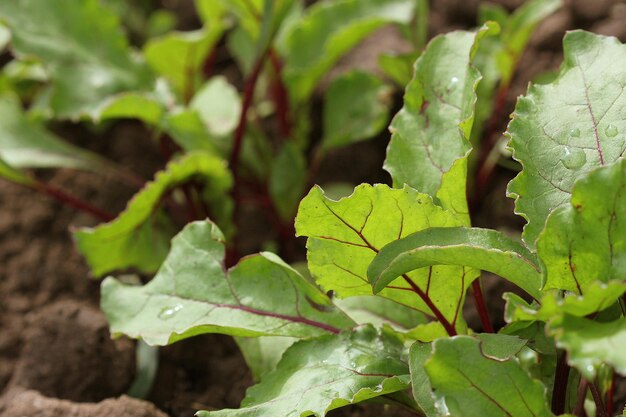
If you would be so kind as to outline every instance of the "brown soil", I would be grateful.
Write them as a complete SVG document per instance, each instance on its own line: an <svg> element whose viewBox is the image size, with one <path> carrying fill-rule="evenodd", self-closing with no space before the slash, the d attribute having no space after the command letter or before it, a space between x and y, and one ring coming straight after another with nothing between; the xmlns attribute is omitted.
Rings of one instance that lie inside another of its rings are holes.
<svg viewBox="0 0 626 417"><path fill-rule="evenodd" d="M159 369L154 387L148 398L151 404L123 397L134 377L134 344L127 340L109 341L105 319L98 309L99 282L89 278L88 268L73 247L68 226L95 225L94 219L0 180L0 393L0 416L84 417L91 416L164 416L152 404L174 417L192 416L197 409L236 408L252 380L233 339L218 335L204 335L161 349ZM626 42L626 4L616 5L616 1L571 0L565 9L550 18L538 28L528 51L522 60L508 98L506 115L512 111L516 96L525 92L528 81L540 73L557 68L561 60L561 38L566 29L581 27L616 36ZM107 156L148 179L164 163L148 132L137 124L124 122L96 134L83 127L60 126L62 136ZM319 181L388 182L388 176L381 169L388 137L383 134L375 140L334 152L321 167ZM43 174L45 179L113 213L119 212L135 191L111 178L62 170ZM498 171L482 206L495 210L477 215L478 224L518 231L523 221L512 214L512 201L504 198L504 188L515 173L503 169ZM431 35L457 28L466 28L474 25L478 1L458 0L434 1L430 25ZM388 31L382 31L341 62L342 67L372 67L375 48L402 50L403 46L394 42ZM358 405L331 412L335 416L409 416L406 411L374 405ZM488 279L487 286L494 317L502 317L501 286ZM519 5L521 1L501 0L508 9ZM479 327L468 306L469 324Z"/></svg>

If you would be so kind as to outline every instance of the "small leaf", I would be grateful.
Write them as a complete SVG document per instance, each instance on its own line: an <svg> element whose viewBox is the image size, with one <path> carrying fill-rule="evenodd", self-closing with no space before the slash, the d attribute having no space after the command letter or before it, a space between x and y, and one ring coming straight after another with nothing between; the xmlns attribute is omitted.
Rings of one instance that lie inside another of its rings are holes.
<svg viewBox="0 0 626 417"><path fill-rule="evenodd" d="M510 295L507 306L507 310L508 322L517 321L533 321L538 320L546 322L566 314L579 317L584 317L604 310L616 303L619 298L626 292L626 282L614 280L607 283L596 281L586 286L584 295L578 295L571 292L563 297L559 295L559 291L547 291L541 299L540 307L534 308L523 302L520 302L518 298Z"/></svg>
<svg viewBox="0 0 626 417"><path fill-rule="evenodd" d="M558 208L568 204L575 181L599 166L612 164L624 155L626 124L623 113L626 108L626 94L623 94L626 83L626 73L622 70L626 64L626 47L616 39L581 31L567 32L564 41L564 61L559 76L551 84L530 86L526 96L520 98L508 128L514 158L522 164L523 170L509 185L508 194L516 199L516 212L528 220L523 236L527 244L533 248L549 214Z"/></svg>
<svg viewBox="0 0 626 417"><path fill-rule="evenodd" d="M433 355L424 365L437 397L442 400L450 415L469 417L500 416L507 417L538 416L536 417L553 416L546 402L545 388L541 383L530 378L515 359L486 355L481 349L481 343L475 339L465 336L460 336L450 339L440 339L435 342Z"/></svg>
<svg viewBox="0 0 626 417"><path fill-rule="evenodd" d="M546 267L546 289L555 288L578 292L584 294L586 286L597 280L606 281L613 279L626 280L626 160L622 159L614 165L597 169L575 183L573 189L570 203L561 206L548 217L547 224L537 243L537 251Z"/></svg>
<svg viewBox="0 0 626 417"><path fill-rule="evenodd" d="M305 102L312 93L317 83L340 57L373 31L387 23L398 23L405 24L411 21L416 3L412 0L339 0L331 2L323 2L309 8L307 14L301 18L297 25L292 25L289 31L284 34L285 44L280 46L282 55L287 57L284 74L289 89L295 103Z"/></svg>
<svg viewBox="0 0 626 417"><path fill-rule="evenodd" d="M161 37L149 40L143 49L147 61L156 73L165 77L173 86L176 91L182 96L190 96L195 92L201 80L200 69L206 58L222 34L224 29L219 19L214 19L206 28L190 32L171 32Z"/></svg>
<svg viewBox="0 0 626 417"><path fill-rule="evenodd" d="M156 276L145 286L125 285L111 277L102 282L102 308L107 316L113 334L124 334L134 338L140 338L152 345L164 345L202 333L222 333L237 336L254 336L271 335L303 338L333 332L354 326L353 321L335 308L326 296L275 255L267 253L246 257L230 270L225 272L223 265L224 246L222 233L212 222L193 222L173 239L171 250Z"/></svg>
<svg viewBox="0 0 626 417"><path fill-rule="evenodd" d="M189 110L183 110L181 111L169 112L165 115L161 125L162 129L170 135L174 141L185 151L190 152L199 150L218 155L220 154L216 141L208 132L206 127L197 112Z"/></svg>
<svg viewBox="0 0 626 417"><path fill-rule="evenodd" d="M392 103L392 89L386 85L378 78L364 72L354 71L345 74L334 80L326 92L323 117L323 131L322 146L327 149L344 146L353 143L371 138L382 130L387 122L389 109Z"/></svg>
<svg viewBox="0 0 626 417"><path fill-rule="evenodd" d="M389 332L380 332L368 325L351 332L347 331L337 335L330 335L298 342L286 351L276 370L265 376L262 382L249 389L240 409L236 410L229 409L212 412L199 412L198 417L274 417L325 416L328 411L350 404L406 389L409 385L408 366L399 359L403 350L402 342Z"/></svg>
<svg viewBox="0 0 626 417"><path fill-rule="evenodd" d="M277 156L273 162L269 182L269 189L270 195L278 211L281 218L291 222L296 211L299 202L305 190L307 173L306 159L300 150L292 143L285 143Z"/></svg>
<svg viewBox="0 0 626 417"><path fill-rule="evenodd" d="M593 321L586 318L572 316L566 314L550 322L547 330L550 335L554 336L557 346L567 351L569 364L579 370L584 378L590 381L594 379L601 365L605 363L614 368L616 372L622 375L626 375L626 356L623 349L626 344L626 319L622 318L611 322L602 323Z"/></svg>
<svg viewBox="0 0 626 417"><path fill-rule="evenodd" d="M26 117L17 98L11 95L0 96L0 157L8 164L15 168L56 168L61 167L95 171L105 169L104 164L99 156L65 142L45 129L43 125Z"/></svg>
<svg viewBox="0 0 626 417"><path fill-rule="evenodd" d="M452 208L448 198L458 195L465 199L467 165L462 165L463 169L450 178L450 184L443 184L445 174L451 170L456 160L465 158L471 149L469 137L473 122L474 107L476 100L475 90L481 75L471 64L473 55L480 39L496 30L495 26L485 26L476 33L468 32L454 32L434 38L416 62L414 78L406 88L403 107L394 118L390 127L392 134L384 167L392 176L394 186L398 187L407 184L423 193L442 198L441 203L444 208ZM467 215L468 211L465 201L461 208L456 200L457 212ZM439 189L448 187L445 194L438 195Z"/></svg>
<svg viewBox="0 0 626 417"><path fill-rule="evenodd" d="M3 52L8 45L9 45L11 38L11 33L10 31L4 24L0 23L0 52Z"/></svg>
<svg viewBox="0 0 626 417"><path fill-rule="evenodd" d="M328 199L320 188L313 188L301 202L296 221L296 231L299 236L308 236L307 253L309 269L319 285L326 290L333 290L339 298L372 294L372 288L367 278L367 267L384 245L430 226L452 227L460 225L461 221L456 215L435 205L430 197L407 187L401 190L391 189L384 185L373 186L364 184L357 187L351 196L337 201ZM459 306L466 289L476 276L475 271L456 266L434 266L411 272L407 277L417 285L451 323L456 322L460 325ZM432 316L432 311L403 276L379 293L383 296Z"/></svg>
<svg viewBox="0 0 626 417"><path fill-rule="evenodd" d="M150 125L158 125L165 111L164 106L154 97L147 93L133 93L120 93L103 102L102 107L94 115L94 121L98 122L102 120L115 119L138 119Z"/></svg>
<svg viewBox="0 0 626 417"><path fill-rule="evenodd" d="M168 190L195 177L207 183L207 187L224 198L231 184L230 175L223 160L203 152L187 153L183 158L170 162L164 170L157 173L153 181L147 184L128 204L126 209L114 221L91 228L82 228L74 232L74 239L79 250L85 257L93 275L99 277L108 272L133 267L147 273L157 271L168 251L169 241L173 234L172 227L158 212L158 205Z"/></svg>
<svg viewBox="0 0 626 417"><path fill-rule="evenodd" d="M77 119L85 115L91 117L105 99L120 92L131 91L146 91L152 88L153 78L146 65L133 56L122 31L117 16L97 0L60 0L52 2L46 0L0 1L0 17L6 21L12 33L12 49L18 57L33 56L40 58L51 75L52 83L46 103L57 117Z"/></svg>
<svg viewBox="0 0 626 417"><path fill-rule="evenodd" d="M242 110L239 95L236 89L222 76L215 76L205 83L193 98L190 104L190 108L196 110L210 133L217 136L223 136L232 133L236 127Z"/></svg>
<svg viewBox="0 0 626 417"><path fill-rule="evenodd" d="M406 87L410 82L413 75L413 65L415 61L419 56L419 52L412 52L404 54L383 54L378 57L378 65L385 75L395 82L396 84L402 88Z"/></svg>
<svg viewBox="0 0 626 417"><path fill-rule="evenodd" d="M454 265L467 266L488 271L501 276L514 283L534 297L539 299L542 278L536 257L521 244L501 233L494 230L474 228L435 227L420 231L386 245L371 263L368 270L368 277L376 293L383 290L388 284L401 275L416 269L436 265Z"/></svg>

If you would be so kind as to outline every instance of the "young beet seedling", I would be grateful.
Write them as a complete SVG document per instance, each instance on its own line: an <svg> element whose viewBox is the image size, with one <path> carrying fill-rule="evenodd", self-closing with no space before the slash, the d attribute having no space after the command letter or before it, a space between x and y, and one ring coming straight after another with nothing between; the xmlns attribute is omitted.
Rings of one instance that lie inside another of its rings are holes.
<svg viewBox="0 0 626 417"><path fill-rule="evenodd" d="M614 382L626 374L626 358L621 347L626 341L626 161L623 157L626 146L626 93L626 47L614 39L576 30L564 38L564 62L557 78L547 85L533 85L519 101L508 128L509 146L524 169L508 186L518 211L527 221L522 242L495 231L470 227L466 201L467 163L480 72L473 63L481 43L496 29L490 23L476 32L455 32L435 38L416 62L414 79L407 86L404 106L391 124L392 135L386 165L397 187L361 185L350 196L334 202L315 186L299 205L295 232L308 238L308 267L317 287L276 256L267 252L245 258L229 270L224 269L224 240L221 231L210 221L191 223L173 240L170 252L155 278L145 286L131 286L109 277L102 283L102 305L114 334L125 334L159 346L209 331L256 339L259 356L250 364L261 382L249 389L240 409L197 413L202 416L322 416L331 409L375 398L411 409L417 416L494 416L615 415ZM481 270L491 271L518 286L522 295L507 293L506 326L496 334L474 334L460 315L466 291ZM324 294L331 289L338 298L333 301Z"/></svg>

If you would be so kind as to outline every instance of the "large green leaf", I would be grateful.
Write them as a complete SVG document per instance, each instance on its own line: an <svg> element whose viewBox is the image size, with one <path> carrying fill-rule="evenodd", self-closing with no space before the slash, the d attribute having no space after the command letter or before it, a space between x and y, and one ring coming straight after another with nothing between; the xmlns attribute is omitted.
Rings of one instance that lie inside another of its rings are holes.
<svg viewBox="0 0 626 417"><path fill-rule="evenodd" d="M140 338L153 345L164 345L201 333L223 333L238 336L253 336L272 335L304 338L329 333L339 333L340 329L354 327L354 322L333 306L329 298L274 254L267 253L246 257L228 272L223 268L224 245L222 232L210 221L191 223L173 239L171 250L156 276L145 286L126 285L110 277L103 282L101 307L107 316L113 334L124 334L134 338Z"/></svg>
<svg viewBox="0 0 626 417"><path fill-rule="evenodd" d="M411 21L415 6L415 0L339 0L331 2L321 2L309 8L306 15L284 35L285 42L281 47L281 53L288 58L284 70L284 75L294 102L299 103L305 101L312 93L317 83L340 57L370 33L387 23L407 23Z"/></svg>
<svg viewBox="0 0 626 417"><path fill-rule="evenodd" d="M144 48L144 54L148 63L159 74L165 77L174 87L177 92L183 97L190 98L196 90L201 80L200 70L206 58L220 37L224 29L220 19L215 18L206 28L190 32L172 32L158 38L154 38L148 41Z"/></svg>
<svg viewBox="0 0 626 417"><path fill-rule="evenodd" d="M235 340L255 381L259 381L264 375L274 370L285 352L297 339L295 338L282 336L260 336L258 337L235 337Z"/></svg>
<svg viewBox="0 0 626 417"><path fill-rule="evenodd" d="M111 271L133 267L148 273L157 271L168 251L169 241L173 235L172 227L165 217L159 215L159 204L167 191L179 184L195 178L206 183L212 194L224 199L231 184L231 177L223 160L209 154L200 151L189 153L177 160L170 162L164 170L157 173L153 181L147 184L128 204L127 208L114 221L91 228L82 228L73 233L79 251L84 255L93 274L98 277Z"/></svg>
<svg viewBox="0 0 626 417"><path fill-rule="evenodd" d="M403 107L394 118L390 127L392 134L384 167L391 175L395 186L409 185L421 192L440 197L442 205L446 208L453 208L466 215L468 211L466 203L460 208L457 201L454 205L446 197L462 196L465 200L466 180L466 165L444 184L445 174L451 170L455 161L465 158L471 149L469 138L473 122L474 107L476 100L476 87L480 79L480 72L470 64L480 38L496 30L494 26L485 26L476 33L468 32L452 32L433 39L425 51L416 62L414 78L406 88ZM446 191L446 195L438 196L438 191L445 187L454 189Z"/></svg>
<svg viewBox="0 0 626 417"><path fill-rule="evenodd" d="M84 115L92 116L104 99L120 92L152 89L153 79L146 65L133 56L119 24L118 18L98 0L60 0L52 2L47 0L0 1L0 19L5 19L12 32L12 48L18 57L33 56L40 58L51 75L52 85L46 102L56 116L63 118L78 118Z"/></svg>
<svg viewBox="0 0 626 417"><path fill-rule="evenodd" d="M397 303L386 298L375 296L356 296L347 298L335 300L335 304L340 308L356 322L360 324L365 324L369 323L378 326L389 325L395 330L404 332L417 326L428 323L428 319L422 314L404 305Z"/></svg>
<svg viewBox="0 0 626 417"><path fill-rule="evenodd" d="M474 228L439 228L435 227L423 230L391 243L384 247L369 266L368 277L375 291L380 291L397 277L416 269L436 265L456 265L467 266L488 271L503 277L517 285L538 300L542 283L542 276L538 261L535 256L525 246L503 234L494 230Z"/></svg>
<svg viewBox="0 0 626 417"><path fill-rule="evenodd" d="M285 143L272 163L268 187L270 195L277 210L280 216L288 222L292 222L300 200L305 190L307 178L307 166L305 157L300 149L294 143Z"/></svg>
<svg viewBox="0 0 626 417"><path fill-rule="evenodd" d="M338 335L330 335L296 343L285 353L276 370L265 376L261 383L249 389L240 409L197 413L201 417L277 417L323 416L330 410L405 389L409 386L408 366L400 359L403 351L402 342L389 332L384 331L380 332L370 326L364 326L352 332L344 332Z"/></svg>
<svg viewBox="0 0 626 417"><path fill-rule="evenodd" d="M434 344L434 353L424 366L437 396L443 403L451 415L469 417L482 417L487 415L491 417L533 417L553 416L546 402L545 388L541 383L530 378L514 358L503 358L495 352L484 352L479 341L470 337L461 336L450 339L439 339Z"/></svg>
<svg viewBox="0 0 626 417"><path fill-rule="evenodd" d="M541 234L537 243L538 253L546 267L546 288L557 288L584 293L587 285L597 280L626 279L626 160L622 160L614 165L598 169L577 181L573 188L571 202L555 210L548 218L545 230Z"/></svg>
<svg viewBox="0 0 626 417"><path fill-rule="evenodd" d="M417 231L433 226L446 227L460 226L461 220L453 213L449 212L434 204L431 197L417 192L409 187L402 189L392 189L384 185L373 186L364 184L357 187L351 196L337 201L329 200L319 187L314 187L301 203L296 221L297 235L310 237L307 242L309 269L319 284L326 290L333 290L340 297L372 294L372 288L366 276L368 266L383 246ZM456 266L435 266L411 272L408 276L429 298L451 323L459 322L459 307L466 289L477 275L472 269ZM432 315L433 311L402 276L381 291L380 295Z"/></svg>
<svg viewBox="0 0 626 417"><path fill-rule="evenodd" d="M62 167L89 170L100 170L104 169L102 160L99 156L65 142L45 129L43 125L26 117L17 97L6 95L0 97L0 157L8 164L16 168L41 168Z"/></svg>
<svg viewBox="0 0 626 417"><path fill-rule="evenodd" d="M334 80L326 92L324 104L322 145L327 149L346 145L371 138L382 130L387 122L389 110L392 103L392 89L378 78L365 72L354 71L345 74Z"/></svg>
<svg viewBox="0 0 626 417"><path fill-rule="evenodd" d="M575 181L597 167L613 163L624 154L625 146L626 120L623 116L626 106L626 96L623 92L626 84L626 47L615 38L605 37L581 31L567 33L564 39L564 61L559 76L551 84L530 86L526 96L519 99L508 130L514 158L522 164L523 170L509 185L508 193L516 199L516 211L528 220L523 236L526 242L533 248L550 212L568 203Z"/></svg>
<svg viewBox="0 0 626 417"><path fill-rule="evenodd" d="M594 379L601 365L606 363L611 366L622 375L626 375L626 355L624 355L624 346L626 346L626 319L622 318L611 322L601 323L586 318L564 315L550 322L548 329L548 333L554 336L557 346L567 351L569 364L579 370L584 378L590 381Z"/></svg>

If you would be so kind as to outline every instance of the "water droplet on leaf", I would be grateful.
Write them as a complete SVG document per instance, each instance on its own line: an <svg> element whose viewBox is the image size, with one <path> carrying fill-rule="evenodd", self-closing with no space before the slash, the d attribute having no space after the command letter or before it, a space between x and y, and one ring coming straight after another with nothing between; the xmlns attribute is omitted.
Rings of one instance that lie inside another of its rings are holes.
<svg viewBox="0 0 626 417"><path fill-rule="evenodd" d="M179 304L169 307L165 307L159 312L158 317L165 320L169 319L175 316L179 311L183 309L183 305Z"/></svg>
<svg viewBox="0 0 626 417"><path fill-rule="evenodd" d="M448 85L448 90L452 90L456 88L459 82L459 78L457 77L452 77Z"/></svg>
<svg viewBox="0 0 626 417"><path fill-rule="evenodd" d="M569 133L571 137L575 137L576 138L580 137L580 135L581 133L579 128L572 128Z"/></svg>
<svg viewBox="0 0 626 417"><path fill-rule="evenodd" d="M617 135L618 131L617 127L611 124L609 124L605 129L605 134L609 137L614 137Z"/></svg>
<svg viewBox="0 0 626 417"><path fill-rule="evenodd" d="M577 169L583 166L586 161L586 157L585 152L581 149L575 149L565 148L565 155L560 159L565 167L572 170Z"/></svg>

